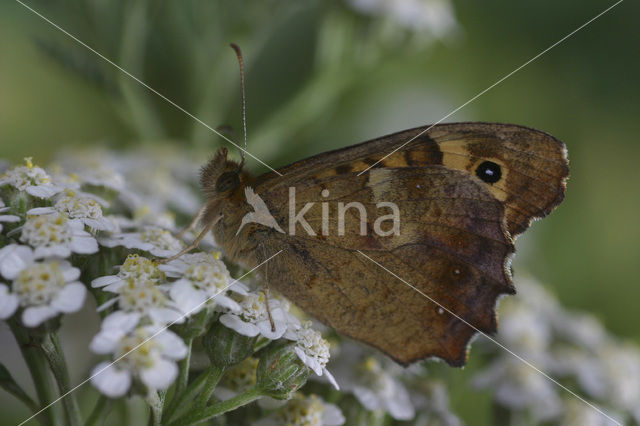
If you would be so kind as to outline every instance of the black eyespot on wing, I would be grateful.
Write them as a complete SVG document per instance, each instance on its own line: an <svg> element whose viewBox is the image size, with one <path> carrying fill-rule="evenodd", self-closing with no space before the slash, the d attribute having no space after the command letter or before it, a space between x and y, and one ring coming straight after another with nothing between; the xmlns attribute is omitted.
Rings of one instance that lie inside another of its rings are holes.
<svg viewBox="0 0 640 426"><path fill-rule="evenodd" d="M237 172L225 172L217 179L216 184L216 192L226 192L233 189L239 185L239 177Z"/></svg>
<svg viewBox="0 0 640 426"><path fill-rule="evenodd" d="M483 161L476 169L476 175L483 181L487 183L492 184L497 182L501 179L502 173L500 165L490 161Z"/></svg>

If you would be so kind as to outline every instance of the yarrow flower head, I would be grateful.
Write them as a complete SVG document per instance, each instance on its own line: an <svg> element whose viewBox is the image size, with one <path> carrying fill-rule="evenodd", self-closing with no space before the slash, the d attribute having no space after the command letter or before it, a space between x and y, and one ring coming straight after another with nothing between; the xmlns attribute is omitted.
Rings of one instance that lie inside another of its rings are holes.
<svg viewBox="0 0 640 426"><path fill-rule="evenodd" d="M313 394L306 396L296 391L291 399L287 401L271 415L254 423L254 426L275 426L279 425L296 426L338 426L344 424L345 417L337 406L326 402L321 398Z"/></svg>
<svg viewBox="0 0 640 426"><path fill-rule="evenodd" d="M32 209L27 212L28 215L37 215L61 213L71 220L77 221L93 229L111 231L115 230L115 226L107 219L103 217L102 211L102 207L98 201L91 197L78 195L76 192L69 190L63 197L59 198L53 207L40 207Z"/></svg>
<svg viewBox="0 0 640 426"><path fill-rule="evenodd" d="M307 321L300 327L295 328L291 327L288 329L284 337L296 341L296 346L294 350L302 362L310 368L316 375L320 376L324 375L335 388L340 389L332 374L325 368L330 358L329 345L328 341L323 338L320 332L310 328L311 322Z"/></svg>
<svg viewBox="0 0 640 426"><path fill-rule="evenodd" d="M231 285L232 281L226 266L219 258L219 253L196 253L188 254L159 267L169 276L180 278L171 285L170 296L180 306L184 313L195 314L207 306L212 306L216 304L230 311L237 312L241 311L241 307L236 301L225 295L226 291L230 290L240 295L247 295L247 289L245 285L237 281Z"/></svg>
<svg viewBox="0 0 640 426"><path fill-rule="evenodd" d="M349 385L348 388L353 393L363 406L369 410L378 410L382 409L388 412L394 418L400 420L409 420L413 418L415 414L415 410L411 403L409 395L404 385L392 375L389 369L385 369L380 361L372 355L364 359L357 367L358 382Z"/></svg>
<svg viewBox="0 0 640 426"><path fill-rule="evenodd" d="M70 220L62 213L56 214L48 214L36 216L28 216L22 228L20 240L25 243L35 248L35 258L56 257L65 258L70 256L72 252L82 254L90 254L98 251L98 246L96 240L89 233L85 231L82 223Z"/></svg>
<svg viewBox="0 0 640 426"><path fill-rule="evenodd" d="M29 327L35 327L61 313L69 313L78 311L83 305L86 293L84 285L78 281L81 272L66 261L50 260L42 262L36 262L32 249L26 246L10 245L0 249L0 270L5 278L12 281L11 291L4 285L0 286L0 318L5 319L11 316L19 306L23 308L22 317L23 324Z"/></svg>
<svg viewBox="0 0 640 426"><path fill-rule="evenodd" d="M408 371L387 359L382 359L373 350L352 342L345 341L340 344L335 352L334 372L340 379L341 389L354 395L363 407L372 411L383 411L389 413L395 420L410 420L414 418L416 410L409 391L403 379L407 379ZM421 379L420 384L425 383L425 379Z"/></svg>
<svg viewBox="0 0 640 426"><path fill-rule="evenodd" d="M119 268L118 274L114 275L105 276L94 279L91 284L93 288L104 287L104 290L114 292L128 279L139 280L144 281L148 280L157 283L161 282L165 280L165 275L155 262L145 257L134 254L130 254Z"/></svg>
<svg viewBox="0 0 640 426"><path fill-rule="evenodd" d="M146 318L157 324L166 324L174 322L182 322L184 319L177 305L166 295L166 288L162 283L165 274L158 269L154 262L146 258L131 254L120 268L119 274L115 275L100 277L92 281L92 287L102 287L106 291L117 294L117 296L101 305L98 310L103 310L116 304L121 311L138 314L138 320Z"/></svg>
<svg viewBox="0 0 640 426"><path fill-rule="evenodd" d="M91 350L98 354L113 354L114 363L104 362L99 364L93 369L91 382L104 394L113 398L123 396L129 389L133 379L138 379L150 390L167 389L175 379L178 373L178 369L175 362L185 357L187 353L187 348L183 341L177 335L170 331L152 326L137 327L138 320L135 315L118 312L106 317L102 324L101 331L95 336L90 345Z"/></svg>
<svg viewBox="0 0 640 426"><path fill-rule="evenodd" d="M156 227L148 227L143 230L138 232L116 234L99 238L99 243L106 247L123 246L130 249L137 249L149 252L154 256L163 257L169 257L180 251L183 247L183 243L175 237L167 230Z"/></svg>
<svg viewBox="0 0 640 426"><path fill-rule="evenodd" d="M266 306L266 296L261 292L259 293L249 293L240 300L240 312L229 312L221 315L220 322L226 326L245 336L253 337L259 334L269 339L273 340L278 339L284 335L290 325L295 326L299 326L299 322L294 316L284 309L280 301L274 298L269 299L269 305L272 319L275 330L272 329Z"/></svg>
<svg viewBox="0 0 640 426"><path fill-rule="evenodd" d="M36 166L31 162L31 157L26 157L24 166L16 166L8 170L0 176L0 186L10 185L20 191L24 191L30 195L40 198L49 198L61 191L64 188L51 184L51 178L44 169Z"/></svg>

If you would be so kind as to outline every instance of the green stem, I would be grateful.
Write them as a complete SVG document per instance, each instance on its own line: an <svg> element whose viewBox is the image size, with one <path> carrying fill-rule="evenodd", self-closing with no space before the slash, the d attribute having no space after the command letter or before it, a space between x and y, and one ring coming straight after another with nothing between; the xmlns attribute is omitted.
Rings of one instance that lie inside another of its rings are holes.
<svg viewBox="0 0 640 426"><path fill-rule="evenodd" d="M193 338L189 336L185 341L187 348L187 354L184 359L180 361L179 368L179 376L177 380L174 396L174 398L182 393L186 388L188 384L190 360L192 351Z"/></svg>
<svg viewBox="0 0 640 426"><path fill-rule="evenodd" d="M22 387L17 384L6 367L0 362L0 387L13 396L22 402L34 413L38 411L38 406L36 402L26 393Z"/></svg>
<svg viewBox="0 0 640 426"><path fill-rule="evenodd" d="M112 400L108 398L103 395L100 395L90 415L85 424L85 426L97 426L103 423L106 417L112 406Z"/></svg>
<svg viewBox="0 0 640 426"><path fill-rule="evenodd" d="M56 399L56 395L48 368L47 367L47 362L40 349L35 343L25 328L19 325L14 321L8 321L9 324L18 344L24 360L30 372L41 408L47 407L50 403ZM44 410L38 417L39 421L45 425L60 426L63 424L62 420L59 416L59 412L56 406L54 405Z"/></svg>
<svg viewBox="0 0 640 426"><path fill-rule="evenodd" d="M174 394L173 400L163 414L164 418L169 422L176 419L179 416L190 406L196 395L200 390L207 379L210 371L206 370L199 375L186 389L182 394Z"/></svg>
<svg viewBox="0 0 640 426"><path fill-rule="evenodd" d="M60 394L63 396L62 400L68 425L73 426L80 426L82 423L82 419L77 401L75 395L72 391L66 361L56 332L51 332L46 334L41 344L43 351L56 380Z"/></svg>
<svg viewBox="0 0 640 426"><path fill-rule="evenodd" d="M164 402L162 397L155 390L150 392L145 399L150 407L151 413L149 420L149 426L162 426L162 414Z"/></svg>
<svg viewBox="0 0 640 426"><path fill-rule="evenodd" d="M183 426L192 425L209 420L210 419L248 404L261 397L262 395L260 389L256 387L253 387L231 399L214 404L201 410L196 410L170 424L170 426Z"/></svg>
<svg viewBox="0 0 640 426"><path fill-rule="evenodd" d="M195 405L196 411L205 407L225 370L224 368L221 368L215 365L211 365L211 367L207 371L207 378L204 387L202 391L196 400Z"/></svg>

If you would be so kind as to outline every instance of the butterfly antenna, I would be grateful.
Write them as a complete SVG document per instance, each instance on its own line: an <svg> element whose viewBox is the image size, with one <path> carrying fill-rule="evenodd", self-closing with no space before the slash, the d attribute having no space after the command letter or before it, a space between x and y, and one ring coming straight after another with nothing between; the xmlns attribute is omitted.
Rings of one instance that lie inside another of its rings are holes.
<svg viewBox="0 0 640 426"><path fill-rule="evenodd" d="M242 53L240 47L234 43L229 44L234 50L237 56L239 64L240 70L240 75L242 110L243 135L244 139L244 148L241 152L241 161L239 169L242 169L245 161L245 153L247 150L247 137L246 114L246 105L245 86L244 69L244 65Z"/></svg>

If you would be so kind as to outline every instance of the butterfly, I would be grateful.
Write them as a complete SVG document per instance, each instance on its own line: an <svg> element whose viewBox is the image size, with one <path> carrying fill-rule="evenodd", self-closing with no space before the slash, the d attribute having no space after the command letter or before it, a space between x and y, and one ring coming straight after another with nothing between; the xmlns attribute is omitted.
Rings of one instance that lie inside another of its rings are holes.
<svg viewBox="0 0 640 426"><path fill-rule="evenodd" d="M569 171L565 144L546 133L518 125L486 123L454 123L414 128L311 157L254 178L242 165L229 158L227 149L221 147L201 172L201 186L207 198L202 219L229 260L250 269L279 253L258 270L264 282L298 305L301 309L342 334L375 347L403 365L435 356L456 367L466 363L469 341L476 332L491 333L497 331L496 302L502 294L515 294L510 271L515 238L529 227L531 221L546 216L563 200ZM435 304L420 295L416 289L439 303Z"/></svg>

